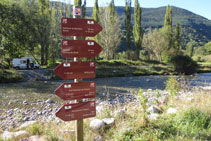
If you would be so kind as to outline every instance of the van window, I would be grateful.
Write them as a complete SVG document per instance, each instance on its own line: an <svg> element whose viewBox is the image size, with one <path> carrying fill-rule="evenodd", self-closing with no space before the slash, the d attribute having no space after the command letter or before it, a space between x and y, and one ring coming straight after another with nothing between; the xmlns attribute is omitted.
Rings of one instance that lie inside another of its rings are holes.
<svg viewBox="0 0 211 141"><path fill-rule="evenodd" d="M20 63L22 64L26 64L26 60L21 60Z"/></svg>

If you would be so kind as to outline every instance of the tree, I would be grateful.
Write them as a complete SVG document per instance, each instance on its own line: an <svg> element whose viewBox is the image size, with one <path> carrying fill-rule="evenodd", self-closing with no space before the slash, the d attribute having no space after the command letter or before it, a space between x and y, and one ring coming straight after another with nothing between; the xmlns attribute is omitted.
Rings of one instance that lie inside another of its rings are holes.
<svg viewBox="0 0 211 141"><path fill-rule="evenodd" d="M86 0L84 0L84 2L82 6L82 18L85 18L86 14Z"/></svg>
<svg viewBox="0 0 211 141"><path fill-rule="evenodd" d="M135 1L134 16L134 20L133 33L135 45L136 51L136 59L139 59L140 50L142 45L143 33L143 32L141 28L141 17L142 11L140 6L138 0Z"/></svg>
<svg viewBox="0 0 211 141"><path fill-rule="evenodd" d="M77 6L81 7L82 3L82 1L80 0L74 0L74 5Z"/></svg>
<svg viewBox="0 0 211 141"><path fill-rule="evenodd" d="M114 0L111 0L110 4L109 5L109 9L110 21L111 25L114 21L114 19L116 12L115 11L115 7Z"/></svg>
<svg viewBox="0 0 211 141"><path fill-rule="evenodd" d="M55 3L55 5L52 5L51 8L51 22L52 20L51 29L51 34L50 32L51 38L50 36L51 40L50 45L49 51L50 50L49 54L49 58L48 65L50 65L54 66L56 63L56 59L60 57L60 54L57 52L61 52L61 41L60 32L61 30L60 23L61 25L60 20L62 17L62 10L63 8L61 3ZM69 12L66 12L70 14L64 14L67 15L71 14L70 10ZM68 6L70 7L69 4Z"/></svg>
<svg viewBox="0 0 211 141"><path fill-rule="evenodd" d="M103 47L103 52L101 54L104 58L108 60L110 59L114 59L114 57L115 53L121 42L122 34L121 29L121 25L119 16L115 13L113 19L113 24L114 25L110 26L110 15L111 17L109 10L110 12L109 7L104 7L106 8L102 8L100 12L100 17L103 17L100 20L101 26L103 27L103 31L99 33L99 39L98 43Z"/></svg>
<svg viewBox="0 0 211 141"><path fill-rule="evenodd" d="M174 45L177 53L178 52L181 50L181 45L180 32L181 28L180 24L177 24L176 27L175 34L175 38Z"/></svg>
<svg viewBox="0 0 211 141"><path fill-rule="evenodd" d="M195 45L196 47L196 42L192 40L193 41L188 42L186 46L186 52L188 56L192 57L193 55Z"/></svg>
<svg viewBox="0 0 211 141"><path fill-rule="evenodd" d="M93 11L92 16L92 18L98 22L99 22L99 11L98 0L95 0Z"/></svg>
<svg viewBox="0 0 211 141"><path fill-rule="evenodd" d="M100 13L98 4L98 0L95 0L94 6L93 10L92 17L95 21L99 23L100 22L99 17L99 13ZM99 35L94 36L96 37L94 37L90 39L94 39L97 43L99 39Z"/></svg>
<svg viewBox="0 0 211 141"><path fill-rule="evenodd" d="M211 41L206 44L205 45L206 54L209 55L211 54Z"/></svg>
<svg viewBox="0 0 211 141"><path fill-rule="evenodd" d="M40 12L40 17L38 25L38 41L41 47L41 65L47 65L48 61L49 54L48 49L49 51L50 37L50 31L51 27L50 29L51 23L50 18L49 1L50 0L38 0L39 4Z"/></svg>
<svg viewBox="0 0 211 141"><path fill-rule="evenodd" d="M164 62L168 62L172 56L173 56L175 52L173 51L175 51L174 46L174 40L173 36L172 23L172 8L171 6L167 6L166 11L164 23L164 27L161 30L166 39L167 44L168 44L167 48L163 51L162 55L162 59Z"/></svg>
<svg viewBox="0 0 211 141"><path fill-rule="evenodd" d="M131 0L125 0L126 7L125 10L125 14L126 16L125 21L126 35L127 50L127 55L129 60L131 58L130 56L131 48L130 43L131 45Z"/></svg>
<svg viewBox="0 0 211 141"><path fill-rule="evenodd" d="M163 51L167 48L168 44L166 41L165 35L164 37L162 33L159 29L153 29L155 30L151 30L147 33L143 35L143 47L145 51L146 51L149 56L150 60L162 61L162 55Z"/></svg>
<svg viewBox="0 0 211 141"><path fill-rule="evenodd" d="M33 54L31 53L34 49L36 45L37 47L36 36L36 32L37 28L35 23L37 23L38 17L38 12L36 4L33 3L29 1L24 0L20 1L10 1L2 0L0 3L0 7L2 14L0 14L0 31L1 43L1 47L4 51L2 53L2 57L5 56L10 57L8 58L22 57L26 55L28 53Z"/></svg>

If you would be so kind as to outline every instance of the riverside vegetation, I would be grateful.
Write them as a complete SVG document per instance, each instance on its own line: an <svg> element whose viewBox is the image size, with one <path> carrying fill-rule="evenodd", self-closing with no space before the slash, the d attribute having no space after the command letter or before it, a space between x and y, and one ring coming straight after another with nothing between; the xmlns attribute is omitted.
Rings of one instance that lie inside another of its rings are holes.
<svg viewBox="0 0 211 141"><path fill-rule="evenodd" d="M203 69L199 68L199 72L204 71L210 71L210 49L211 45L209 41L211 36L206 31L210 31L210 21L185 10L169 6L166 7L166 13L164 7L156 9L152 9L148 10L141 8L141 4L136 0L133 9L131 4L131 0L126 1L125 16L124 13L123 7L116 7L114 1L115 0L111 0L107 7L98 7L98 0L95 0L94 8L86 8L86 1L82 4L81 0L73 1L83 7L83 18L93 18L101 24L104 30L96 37L86 39L93 39L101 45L103 49L101 53L96 60L100 58L105 59L107 61L115 59L120 61L125 60L133 60L143 62L148 62L150 67L150 62L160 62L160 64L169 64L172 57L176 56L182 58L182 56L188 56L192 59L201 63L209 62L205 65L201 65ZM2 70L11 66L11 60L14 58L18 58L26 56L32 56L38 63L44 67L55 66L58 59L61 59L60 53L60 18L63 16L68 17L72 17L72 5L60 3L61 2L51 2L48 0L39 1L41 0L30 1L24 0L11 1L7 0L1 0L0 5L2 12L0 16L0 37L1 41L0 46L0 66ZM142 71L139 67L135 73L132 69L128 69L131 73L136 75L151 74L161 74L166 73L166 68L164 68L163 72L152 69L145 70L145 67ZM191 24L196 25L187 30L191 32L190 36L185 34L187 27ZM153 20L156 16L158 14L159 20ZM1 80L8 79L1 76L0 74ZM101 68L99 71L100 75L105 75L100 72ZM10 32L6 31L10 28ZM116 76L122 75L121 73Z"/></svg>
<svg viewBox="0 0 211 141"><path fill-rule="evenodd" d="M211 140L211 112L209 107L211 106L210 99L211 101L211 89L206 89L202 87L196 87L184 86L185 82L178 82L176 77L171 76L166 83L166 91L156 90L130 90L130 95L135 96L131 100L123 103L118 102L115 104L109 104L109 100L113 100L115 96L115 93L97 88L97 111L97 117L84 120L84 140L92 140L96 137L100 136L105 140L163 140ZM4 109L13 109L12 117L17 117L21 122L15 126L7 130L14 132L21 130L27 131L24 135L13 137L8 140L14 141L19 140L24 138L28 138L34 135L41 136L47 140L56 141L62 140L67 141L75 141L75 127L74 122L64 122L52 116L57 106L63 102L57 97L47 93L52 88L46 83L45 87L50 89L42 90L39 86L39 90L34 87L24 90L22 90L17 87L9 88L10 92L5 89L4 91L5 95L1 95L1 97L6 104L0 106ZM40 112L53 108L52 112L46 114L40 115L36 122L21 129L17 128L19 126L23 123L28 122L23 120L24 116L20 110L23 109L30 111L30 107L38 109ZM96 118L98 119L109 118L115 118L115 122L111 126L106 126L97 131L91 129L89 125L91 121ZM153 105L162 110L157 114L151 113L148 108ZM49 106L49 103L38 105L35 101L39 100L39 103L43 100L50 99L55 102ZM177 111L172 113L167 112L169 108L173 108ZM21 101L27 101L28 104L23 105ZM1 115L6 115L4 114L9 111L2 112L2 109L1 110ZM14 92L19 97L18 99L14 97ZM151 118L152 115L157 115L156 118ZM6 120L1 118L1 124ZM124 99L129 99L127 94ZM0 133L4 133L5 130L1 130ZM103 93L103 98L99 96ZM10 107L6 106L8 102ZM14 100L18 100L15 102L11 102ZM15 112L13 108L17 108ZM23 92L26 94L24 97ZM108 97L109 95L114 97Z"/></svg>

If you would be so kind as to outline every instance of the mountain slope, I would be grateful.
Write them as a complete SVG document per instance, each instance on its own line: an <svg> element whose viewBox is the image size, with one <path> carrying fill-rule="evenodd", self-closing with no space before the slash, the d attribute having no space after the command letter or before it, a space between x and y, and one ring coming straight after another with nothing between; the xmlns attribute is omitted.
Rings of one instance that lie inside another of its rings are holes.
<svg viewBox="0 0 211 141"><path fill-rule="evenodd" d="M200 43L198 44L203 44L211 40L211 21L199 15L193 13L187 10L172 6L173 12L173 26L175 27L178 22L181 25L182 29L182 44L183 48L185 47L186 43L190 41L191 39L195 40ZM166 10L166 7L161 7L157 8L142 8L142 24L144 29L151 28L161 28L163 25L164 18ZM125 7L116 7L117 12L122 18L124 21ZM91 18L92 12L92 8L88 6L87 11L87 16ZM132 8L132 24L134 21L133 16L134 12L134 8Z"/></svg>

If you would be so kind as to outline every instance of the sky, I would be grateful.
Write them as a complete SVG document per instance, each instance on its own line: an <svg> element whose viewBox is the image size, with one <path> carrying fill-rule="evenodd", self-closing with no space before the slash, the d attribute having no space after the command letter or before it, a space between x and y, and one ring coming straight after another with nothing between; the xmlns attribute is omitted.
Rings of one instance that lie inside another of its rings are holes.
<svg viewBox="0 0 211 141"><path fill-rule="evenodd" d="M139 0L141 7L146 8L155 8L163 6L165 6L169 5L179 7L185 9L202 16L210 20L211 20L211 0ZM125 0L114 0L116 6L125 6ZM99 6L104 6L110 2L112 0L98 0ZM96 0L86 0L87 2L87 7L93 7L94 5L94 1ZM52 0L55 1L60 1L68 3L72 3L75 1L73 0ZM136 0L132 0L132 6L134 6L134 1Z"/></svg>

